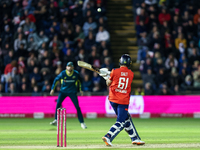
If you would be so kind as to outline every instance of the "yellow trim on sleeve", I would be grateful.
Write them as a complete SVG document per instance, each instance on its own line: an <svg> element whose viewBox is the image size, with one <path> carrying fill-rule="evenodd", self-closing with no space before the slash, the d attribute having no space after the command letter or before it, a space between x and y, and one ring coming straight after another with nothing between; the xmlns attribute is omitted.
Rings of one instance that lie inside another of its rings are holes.
<svg viewBox="0 0 200 150"><path fill-rule="evenodd" d="M78 80L75 82L76 88L78 85L78 81L80 84L79 85L79 89L81 92L81 84L80 80Z"/></svg>
<svg viewBox="0 0 200 150"><path fill-rule="evenodd" d="M58 80L55 84L53 89L55 90L55 89L57 85L58 82Z"/></svg>

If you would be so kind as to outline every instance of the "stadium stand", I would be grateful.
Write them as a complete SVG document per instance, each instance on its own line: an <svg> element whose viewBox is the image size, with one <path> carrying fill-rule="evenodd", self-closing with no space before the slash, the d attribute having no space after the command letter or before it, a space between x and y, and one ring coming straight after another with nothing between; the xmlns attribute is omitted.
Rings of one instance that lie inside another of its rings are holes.
<svg viewBox="0 0 200 150"><path fill-rule="evenodd" d="M189 1L185 0L142 0L138 1L132 1L135 9L135 18L137 37L138 53L136 62L140 65L140 71L142 76L143 84L145 95L156 95L189 94L193 93L200 89L200 68L199 64L200 58L199 47L200 11L200 5L198 1L192 0Z"/></svg>
<svg viewBox="0 0 200 150"><path fill-rule="evenodd" d="M19 93L32 93L32 95L40 95L44 92L49 92L54 77L60 73L64 69L67 62L70 61L74 62L75 69L78 70L83 78L83 90L91 92L102 92L107 91L105 83L100 80L104 80L94 73L86 70L77 66L77 60L82 60L90 63L97 67L109 67L109 69L113 69L112 59L110 53L110 40L109 29L107 24L106 9L106 0L41 0L0 0L0 74L1 78L0 85L0 93L8 93L12 94ZM56 92L58 92L60 88L60 84L57 85Z"/></svg>
<svg viewBox="0 0 200 150"><path fill-rule="evenodd" d="M133 60L132 69L135 74L132 88L135 94L141 93L147 95L196 94L200 88L200 71L199 63L200 59L199 46L199 28L200 4L194 0L139 0L135 1L129 0L122 1L118 0L57 0L1 0L0 5L0 73L1 78L0 83L0 93L17 94L32 93L32 95L40 95L43 93L48 93L54 77L60 73L65 68L66 62L70 61L74 62L75 69L79 71L83 79L83 88L85 92L107 92L107 88L103 79L96 74L83 68L77 67L76 60L82 60L92 64L97 67L106 67L110 70L117 65L118 59L123 53L129 53ZM55 91L58 93L61 85L59 83Z"/></svg>

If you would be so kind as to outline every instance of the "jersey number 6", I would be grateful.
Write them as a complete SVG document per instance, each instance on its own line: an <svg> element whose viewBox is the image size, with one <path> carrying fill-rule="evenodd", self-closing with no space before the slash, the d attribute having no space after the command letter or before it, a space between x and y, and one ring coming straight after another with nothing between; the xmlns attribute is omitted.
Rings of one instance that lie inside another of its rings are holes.
<svg viewBox="0 0 200 150"><path fill-rule="evenodd" d="M129 78L125 79L127 78L121 77L119 79L118 88L120 89L126 89L128 85ZM124 87L125 85L125 88Z"/></svg>

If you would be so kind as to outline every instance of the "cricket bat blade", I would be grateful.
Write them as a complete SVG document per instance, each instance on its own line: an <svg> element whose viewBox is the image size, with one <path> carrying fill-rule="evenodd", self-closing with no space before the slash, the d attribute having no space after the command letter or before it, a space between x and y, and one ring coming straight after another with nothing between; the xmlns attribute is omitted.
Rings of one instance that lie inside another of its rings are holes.
<svg viewBox="0 0 200 150"><path fill-rule="evenodd" d="M78 62L78 66L85 68L89 70L94 71L98 73L100 73L99 69L95 67L90 64L83 61L78 61L77 64Z"/></svg>

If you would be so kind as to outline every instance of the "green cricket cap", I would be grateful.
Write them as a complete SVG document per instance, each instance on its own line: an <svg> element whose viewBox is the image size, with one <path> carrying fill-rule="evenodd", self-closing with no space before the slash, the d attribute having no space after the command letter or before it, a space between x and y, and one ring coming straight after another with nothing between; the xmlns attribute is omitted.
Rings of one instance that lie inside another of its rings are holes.
<svg viewBox="0 0 200 150"><path fill-rule="evenodd" d="M73 62L68 62L66 66L72 66L73 68L73 65L74 67Z"/></svg>

